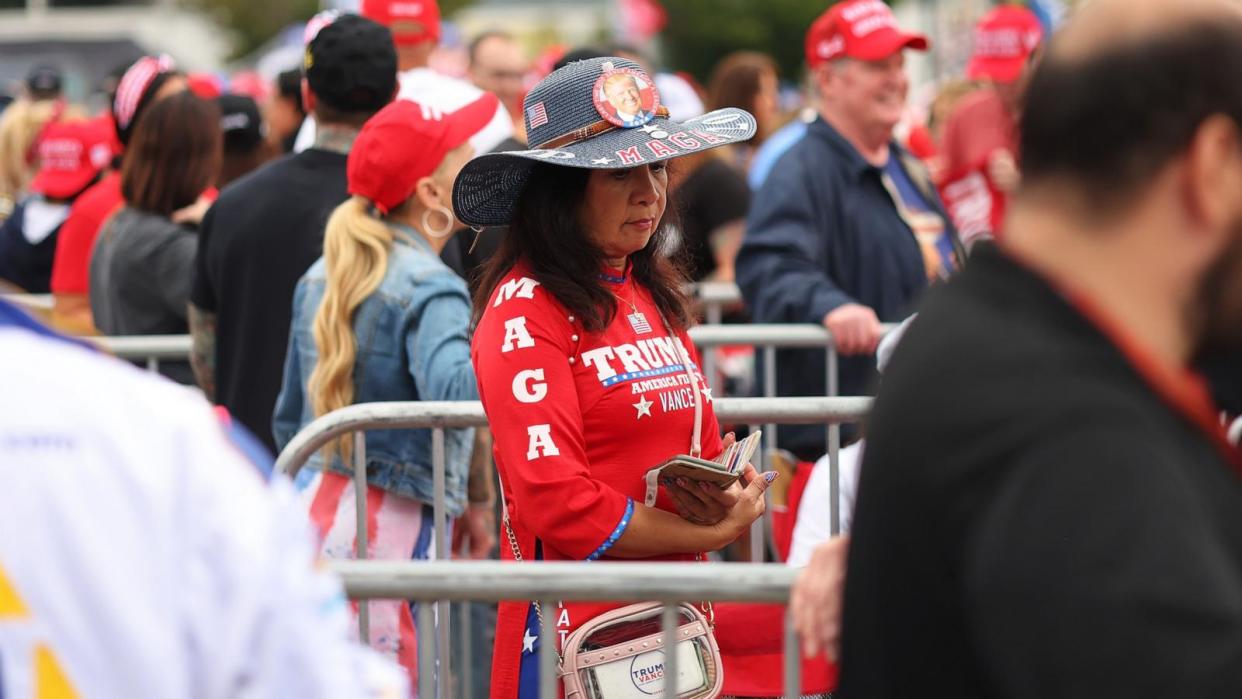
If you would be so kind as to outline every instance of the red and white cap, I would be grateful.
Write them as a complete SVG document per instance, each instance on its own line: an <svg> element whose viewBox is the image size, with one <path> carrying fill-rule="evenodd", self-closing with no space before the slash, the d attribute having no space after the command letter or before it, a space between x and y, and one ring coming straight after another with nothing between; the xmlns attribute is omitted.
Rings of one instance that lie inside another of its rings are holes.
<svg viewBox="0 0 1242 699"><path fill-rule="evenodd" d="M478 99L451 113L446 113L434 107L407 100L397 100L386 106L365 122L352 147L347 162L348 193L366 198L384 215L412 196L419 180L432 174L439 166L449 152L465 143L491 121L500 103L495 94L485 93Z"/></svg>
<svg viewBox="0 0 1242 699"><path fill-rule="evenodd" d="M314 39L322 29L331 24L341 15L340 11L333 9L321 11L310 18L305 25L303 33L303 45L308 46Z"/></svg>
<svg viewBox="0 0 1242 699"><path fill-rule="evenodd" d="M436 0L362 0L360 10L361 15L389 28L396 45L412 45L429 41L439 42L441 34L440 9Z"/></svg>
<svg viewBox="0 0 1242 699"><path fill-rule="evenodd" d="M1044 29L1036 15L1024 6L1005 5L994 9L985 15L976 26L973 53L967 68L968 77L973 80L987 79L1001 83L1012 83L1020 78L1030 56L1043 40Z"/></svg>
<svg viewBox="0 0 1242 699"><path fill-rule="evenodd" d="M172 58L165 54L155 56L144 56L134 63L124 74L118 84L113 107L114 116L119 129L125 130L131 127L140 105L149 88L160 74L174 70L176 66Z"/></svg>
<svg viewBox="0 0 1242 699"><path fill-rule="evenodd" d="M833 6L814 21L807 35L805 47L808 66L813 69L836 58L847 57L865 61L872 61L884 59L903 49L927 50L930 41L922 34L907 32L899 28L892 12L882 0L848 0Z"/></svg>
<svg viewBox="0 0 1242 699"><path fill-rule="evenodd" d="M114 154L114 134L108 122L98 120L57 122L48 126L38 147L39 169L31 183L30 190L52 199L70 199L83 191L110 162Z"/></svg>

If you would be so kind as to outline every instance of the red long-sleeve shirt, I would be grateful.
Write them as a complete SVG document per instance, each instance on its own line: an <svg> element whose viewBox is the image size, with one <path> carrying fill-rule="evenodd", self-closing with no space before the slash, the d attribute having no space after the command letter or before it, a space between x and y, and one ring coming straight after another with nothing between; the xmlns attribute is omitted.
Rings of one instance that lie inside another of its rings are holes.
<svg viewBox="0 0 1242 699"><path fill-rule="evenodd" d="M603 332L591 333L537 281L526 265L519 263L496 289L474 335L472 354L482 400L494 437L494 452L512 525L525 560L536 558L536 538L542 560L582 560L602 558L623 532L633 508L641 506L645 492L644 473L671 456L689 452L695 412L692 389L681 358L683 350L692 360L691 372L699 373L694 347L684 331L670 336L649 293L630 278L605 282L620 299L614 319ZM501 604L493 676L497 696L514 696L526 613L526 604ZM721 439L709 392L700 376L702 454L713 457L721 451ZM555 610L561 638L594 615L620 605L571 603ZM671 500L662 491L655 506L674 512ZM650 560L694 560L694 555L667 555ZM504 559L514 558L507 543L501 547ZM631 301L643 318L632 318Z"/></svg>
<svg viewBox="0 0 1242 699"><path fill-rule="evenodd" d="M605 331L592 333L545 289L525 263L519 263L493 292L473 339L472 354L481 398L494 436L494 452L513 529L524 560L590 560L607 557L607 551L623 533L633 507L642 507L646 471L672 456L690 452L694 416L693 389L680 356L688 356L700 387L702 455L713 459L722 449L719 427L694 347L685 331L669 334L648 291L628 277L603 280L619 299L617 313ZM716 605L716 634L723 654L726 692L754 695L780 692L782 611L778 606ZM492 670L492 697L516 697L528 605L520 602L500 604ZM572 602L542 612L554 616L560 644L568 634L593 617L622 604ZM831 680L822 664L804 664L804 691L824 691ZM676 511L663 489L655 502L659 509ZM643 560L695 560L695 555L664 555ZM501 554L506 561L515 558L502 531Z"/></svg>

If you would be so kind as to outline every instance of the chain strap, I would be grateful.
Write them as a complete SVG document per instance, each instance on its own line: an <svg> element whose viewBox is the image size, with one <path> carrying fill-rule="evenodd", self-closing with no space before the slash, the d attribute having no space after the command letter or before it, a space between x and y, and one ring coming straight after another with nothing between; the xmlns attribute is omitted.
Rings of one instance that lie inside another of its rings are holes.
<svg viewBox="0 0 1242 699"><path fill-rule="evenodd" d="M503 519L506 535L516 562L520 563L524 562L517 540L509 519L506 512ZM531 601L534 607L542 629L544 620L542 615L541 606L538 601Z"/></svg>

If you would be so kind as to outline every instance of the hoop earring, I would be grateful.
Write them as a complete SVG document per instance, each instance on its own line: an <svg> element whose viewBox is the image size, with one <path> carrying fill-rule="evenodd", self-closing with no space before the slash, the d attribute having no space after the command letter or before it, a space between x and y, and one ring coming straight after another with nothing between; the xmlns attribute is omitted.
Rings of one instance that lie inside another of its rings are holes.
<svg viewBox="0 0 1242 699"><path fill-rule="evenodd" d="M423 232L431 237L439 239L450 236L453 232L454 217L451 210L441 205L437 205L432 208L425 211L422 216ZM443 227L431 227L429 220L429 214L436 213L445 216L446 222Z"/></svg>

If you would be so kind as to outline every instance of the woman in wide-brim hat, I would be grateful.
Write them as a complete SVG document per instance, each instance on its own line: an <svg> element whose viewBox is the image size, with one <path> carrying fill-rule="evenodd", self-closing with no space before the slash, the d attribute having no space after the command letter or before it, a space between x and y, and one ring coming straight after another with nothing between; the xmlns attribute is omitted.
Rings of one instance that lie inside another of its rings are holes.
<svg viewBox="0 0 1242 699"><path fill-rule="evenodd" d="M482 399L493 433L507 516L501 532L503 559L581 561L601 559L693 561L732 542L763 513L763 492L770 480L748 466L741 481L726 491L703 491L686 481L647 488L646 472L678 453L715 458L725 446L687 329L691 319L680 270L673 260L671 213L667 211L667 161L679 156L751 138L756 127L752 115L726 108L682 123L670 121L651 78L635 63L617 57L576 62L551 74L527 95L524 114L531 150L486 155L468 162L456 180L452 199L460 220L472 226L509 226L500 248L483 269L475 299L476 330L471 347ZM492 697L532 697L537 685L538 614L554 616L558 650L568 633L596 615L621 604L565 603L550 609L520 602L501 604L494 650Z"/></svg>

